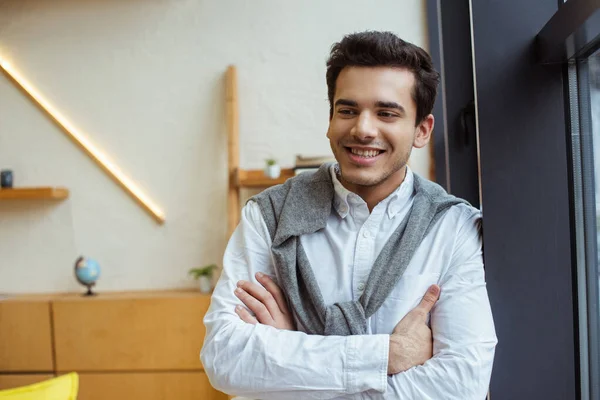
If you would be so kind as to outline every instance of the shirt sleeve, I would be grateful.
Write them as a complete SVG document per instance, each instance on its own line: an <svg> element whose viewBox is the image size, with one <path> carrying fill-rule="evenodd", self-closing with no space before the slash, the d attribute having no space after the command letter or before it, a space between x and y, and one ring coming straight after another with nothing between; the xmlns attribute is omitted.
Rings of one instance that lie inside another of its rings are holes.
<svg viewBox="0 0 600 400"><path fill-rule="evenodd" d="M447 270L440 279L441 295L431 313L431 327L434 341L433 346L434 356L423 365L414 367L405 372L388 377L388 387L384 394L371 391L366 393L370 399L475 400L485 400L488 389L497 339L485 282L482 253L481 230L481 214L473 209L469 209L465 222L457 233L452 259Z"/></svg>
<svg viewBox="0 0 600 400"><path fill-rule="evenodd" d="M224 257L222 273L213 293L210 306L205 316L206 335L200 357L205 371L213 387L228 394L260 399L296 399L301 398L324 399L344 397L369 391L376 393L384 392L388 386L387 367L389 344L389 335L329 336L310 335L300 332L281 330L261 324L248 324L240 320L234 309L241 302L234 294L236 283L241 279L256 282L254 275L259 271L275 277L271 255L269 234L257 204L250 201L242 211L242 219L229 242Z"/></svg>

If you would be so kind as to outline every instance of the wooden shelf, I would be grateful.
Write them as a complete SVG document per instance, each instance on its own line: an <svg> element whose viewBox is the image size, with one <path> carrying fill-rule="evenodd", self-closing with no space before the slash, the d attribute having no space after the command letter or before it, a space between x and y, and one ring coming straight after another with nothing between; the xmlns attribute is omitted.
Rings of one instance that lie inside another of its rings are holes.
<svg viewBox="0 0 600 400"><path fill-rule="evenodd" d="M293 169L282 169L280 177L276 179L267 178L262 170L249 170L237 169L235 182L239 188L265 188L284 183L288 179L294 176L295 174Z"/></svg>
<svg viewBox="0 0 600 400"><path fill-rule="evenodd" d="M0 200L60 200L68 198L69 193L68 189L64 188L44 187L22 187L20 188L4 188L0 189Z"/></svg>

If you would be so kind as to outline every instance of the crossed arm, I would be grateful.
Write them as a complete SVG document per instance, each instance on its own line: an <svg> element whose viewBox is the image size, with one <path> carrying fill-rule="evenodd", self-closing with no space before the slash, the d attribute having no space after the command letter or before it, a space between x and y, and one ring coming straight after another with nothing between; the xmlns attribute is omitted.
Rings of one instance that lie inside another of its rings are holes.
<svg viewBox="0 0 600 400"><path fill-rule="evenodd" d="M222 276L215 290L210 308L205 318L207 333L201 356L204 368L214 387L227 393L260 399L336 398L470 400L482 400L487 392L496 339L484 283L480 245L463 253L451 269L440 279L441 294L431 313L431 325L433 333L433 356L421 365L421 359L390 368L390 359L394 359L396 350L399 359L408 350L395 347L391 335L361 335L344 337L311 335L287 329L293 326L274 311L271 322L256 315L256 324L242 309L234 310L242 303L234 293L239 280L252 281L258 271L274 277L269 244L264 240L269 233L261 232L260 211L246 206L241 222L227 248ZM465 242L479 241L478 225L472 220L471 227L461 235ZM394 372L403 370L409 365L417 365L402 372L389 375ZM278 307L280 312L289 316L289 311ZM289 325L270 326L284 321Z"/></svg>
<svg viewBox="0 0 600 400"><path fill-rule="evenodd" d="M432 285L427 291L420 303L397 324L389 338L389 349L387 375L394 375L418 365L422 365L433 356L433 343L431 330L427 324L428 315L440 296L440 289L438 285ZM246 307L240 305L236 306L235 311L243 322L251 324L259 323L283 330L295 330L294 320L281 289L270 277L258 271L255 276L258 284L242 280L238 282L234 293L243 303Z"/></svg>

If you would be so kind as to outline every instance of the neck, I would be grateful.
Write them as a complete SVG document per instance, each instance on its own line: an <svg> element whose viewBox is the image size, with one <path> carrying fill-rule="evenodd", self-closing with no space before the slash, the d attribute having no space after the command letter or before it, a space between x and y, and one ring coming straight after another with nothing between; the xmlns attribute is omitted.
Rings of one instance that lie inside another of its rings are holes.
<svg viewBox="0 0 600 400"><path fill-rule="evenodd" d="M359 185L348 182L340 175L340 181L345 188L361 197L367 204L370 213L377 204L386 198L402 184L406 176L407 171L407 167L405 166L393 173L382 181L374 185Z"/></svg>

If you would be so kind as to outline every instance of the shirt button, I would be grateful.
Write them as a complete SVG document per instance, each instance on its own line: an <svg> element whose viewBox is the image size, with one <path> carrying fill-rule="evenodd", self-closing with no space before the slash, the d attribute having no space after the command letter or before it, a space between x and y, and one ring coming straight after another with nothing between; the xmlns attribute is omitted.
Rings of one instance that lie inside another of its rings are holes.
<svg viewBox="0 0 600 400"><path fill-rule="evenodd" d="M347 209L345 206L341 206L340 209L341 212L344 213L348 210Z"/></svg>
<svg viewBox="0 0 600 400"><path fill-rule="evenodd" d="M363 290L365 289L365 284L366 283L362 282L358 285L358 290L362 291Z"/></svg>
<svg viewBox="0 0 600 400"><path fill-rule="evenodd" d="M363 237L368 238L370 237L370 232L368 230L364 230L366 231L363 231Z"/></svg>

